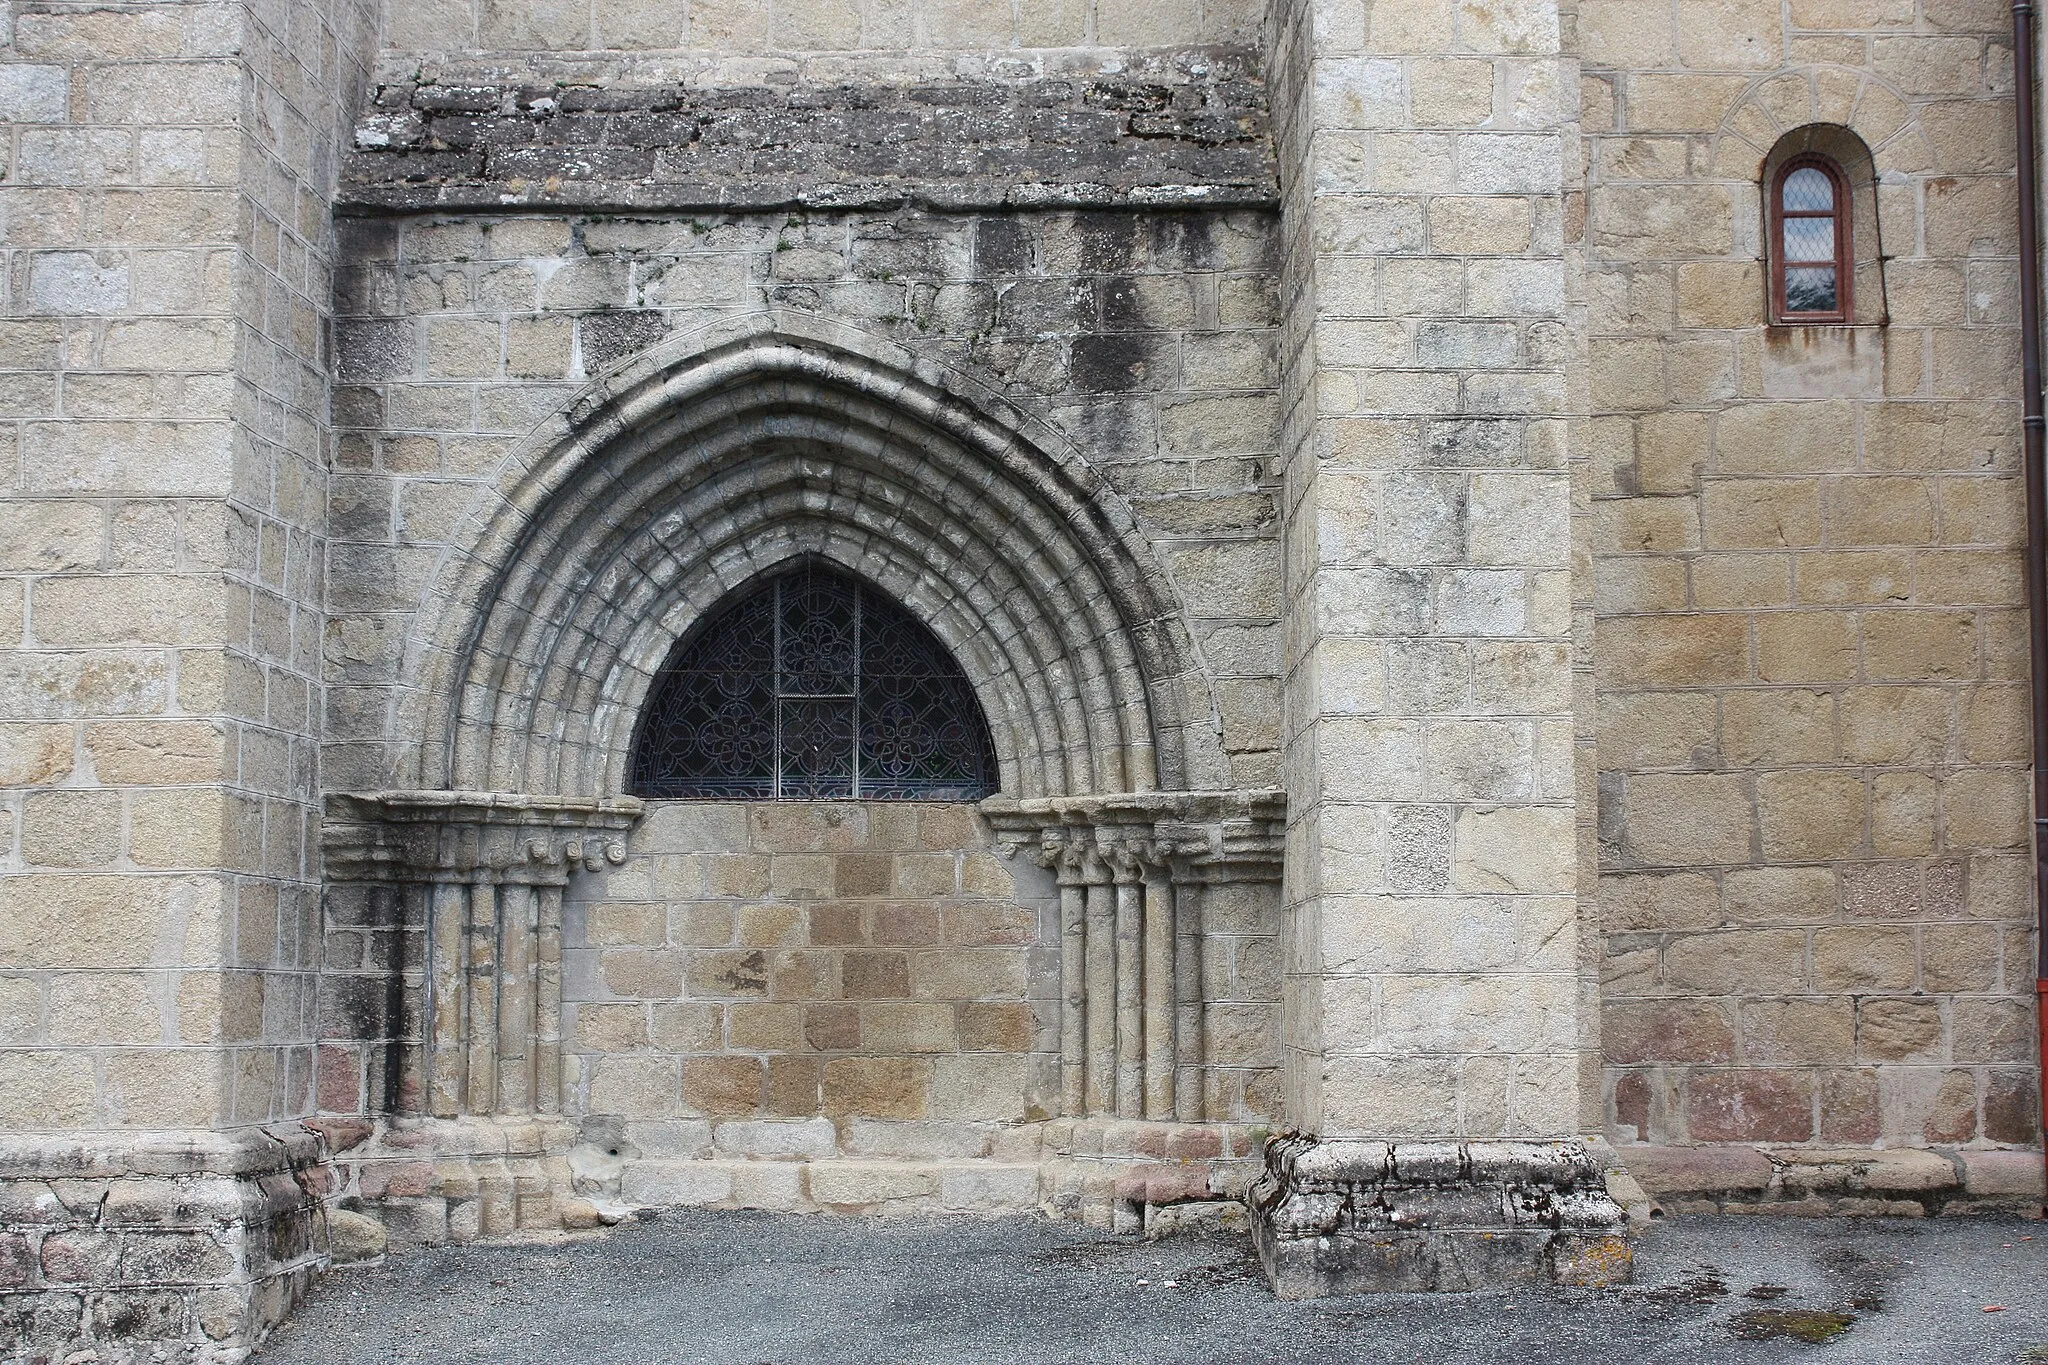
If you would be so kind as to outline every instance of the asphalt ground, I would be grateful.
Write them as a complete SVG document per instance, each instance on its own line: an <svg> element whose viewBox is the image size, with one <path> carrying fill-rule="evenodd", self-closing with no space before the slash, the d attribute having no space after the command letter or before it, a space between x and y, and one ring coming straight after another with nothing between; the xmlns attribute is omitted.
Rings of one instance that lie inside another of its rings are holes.
<svg viewBox="0 0 2048 1365"><path fill-rule="evenodd" d="M267 1365L384 1365L388 1362L490 1362L494 1365L865 1362L1458 1362L1463 1365L1587 1362L1839 1362L2048 1363L2048 1224L1999 1219L1891 1220L1660 1219L1639 1242L1636 1283L1611 1290L1512 1289L1455 1295L1380 1295L1283 1304L1272 1297L1242 1235L1186 1233L1147 1243L1025 1217L990 1219L867 1219L681 1210L570 1241L408 1251L373 1267L334 1271L257 1357Z"/></svg>

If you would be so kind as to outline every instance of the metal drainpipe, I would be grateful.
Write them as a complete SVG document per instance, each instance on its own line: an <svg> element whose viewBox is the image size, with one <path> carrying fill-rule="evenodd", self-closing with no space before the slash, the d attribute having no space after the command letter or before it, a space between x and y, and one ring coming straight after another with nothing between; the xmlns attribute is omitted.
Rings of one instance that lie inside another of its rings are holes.
<svg viewBox="0 0 2048 1365"><path fill-rule="evenodd" d="M2044 1163L2048 1163L2048 501L2043 464L2045 423L2042 392L2040 252L2036 176L2034 5L2021 0L2013 5L2019 250L2020 317L2023 367L2023 454L2027 524L2027 574L2029 607L2035 830L2037 941L2037 1017L2040 1045Z"/></svg>

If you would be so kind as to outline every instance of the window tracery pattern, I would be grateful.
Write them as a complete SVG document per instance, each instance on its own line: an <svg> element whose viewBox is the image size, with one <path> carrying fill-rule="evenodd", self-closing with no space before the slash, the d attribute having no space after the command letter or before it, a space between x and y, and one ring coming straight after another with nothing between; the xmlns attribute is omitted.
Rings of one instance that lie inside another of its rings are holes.
<svg viewBox="0 0 2048 1365"><path fill-rule="evenodd" d="M629 789L637 796L717 800L977 800L995 791L998 771L987 726L968 681L935 636L883 593L817 563L807 563L723 603L676 649L654 682L636 741Z"/></svg>

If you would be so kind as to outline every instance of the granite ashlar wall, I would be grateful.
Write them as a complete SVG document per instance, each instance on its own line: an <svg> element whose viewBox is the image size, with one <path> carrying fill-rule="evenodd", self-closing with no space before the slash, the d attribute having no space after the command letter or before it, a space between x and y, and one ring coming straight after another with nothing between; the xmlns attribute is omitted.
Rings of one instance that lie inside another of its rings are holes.
<svg viewBox="0 0 2048 1365"><path fill-rule="evenodd" d="M1578 13L1588 147L1590 469L1594 532L1607 1130L1621 1143L1959 1146L1969 1154L2038 1143L2027 779L2028 742L2009 8L1995 5L1588 3ZM1812 125L1856 155L1857 326L1777 329L1766 325L1761 169L1780 139Z"/></svg>

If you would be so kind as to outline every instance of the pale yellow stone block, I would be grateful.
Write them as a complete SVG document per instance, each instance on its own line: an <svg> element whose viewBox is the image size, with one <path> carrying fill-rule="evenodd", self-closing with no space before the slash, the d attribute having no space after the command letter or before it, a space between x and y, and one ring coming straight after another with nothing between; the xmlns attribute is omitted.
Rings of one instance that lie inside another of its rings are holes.
<svg viewBox="0 0 2048 1365"><path fill-rule="evenodd" d="M224 1116L227 1079L223 1074L221 1053L208 1049L153 1048L109 1053L103 1065L105 1084L104 1108L111 1121L122 1126L159 1128L212 1126ZM249 1115L259 1106L268 1119L269 1086L251 1087ZM268 1063L270 1050L260 1048L261 1062Z"/></svg>
<svg viewBox="0 0 2048 1365"><path fill-rule="evenodd" d="M58 1131L93 1126L97 1120L97 1084L93 1056L85 1051L41 1050L33 1051L0 1051L0 1120L16 1132Z"/></svg>
<svg viewBox="0 0 2048 1365"><path fill-rule="evenodd" d="M220 866L225 847L227 812L225 797L219 790L198 789L173 792L142 791L134 795L130 817L129 856L135 864L142 867L199 869Z"/></svg>
<svg viewBox="0 0 2048 1365"><path fill-rule="evenodd" d="M158 994L164 985L140 974L57 973L48 980L48 1039L51 1043L87 1046L115 1044L158 1044L172 1041Z"/></svg>
<svg viewBox="0 0 2048 1365"><path fill-rule="evenodd" d="M1636 74L1629 79L1627 108L1628 128L1638 132L1709 132L1719 128L1746 91L1750 80L1741 76L1653 74Z"/></svg>
<svg viewBox="0 0 2048 1365"><path fill-rule="evenodd" d="M1432 200L1429 209L1430 239L1432 250L1453 255L1518 254L1529 250L1532 228L1529 200L1516 197L1448 196Z"/></svg>
<svg viewBox="0 0 2048 1365"><path fill-rule="evenodd" d="M30 786L60 781L71 772L73 764L73 732L71 726L58 724L0 724L0 786Z"/></svg>
<svg viewBox="0 0 2048 1365"><path fill-rule="evenodd" d="M200 645L221 643L225 639L227 594L218 578L152 574L97 578L59 577L38 580L34 592L35 635L41 643L54 646L107 645Z"/></svg>
<svg viewBox="0 0 2048 1365"><path fill-rule="evenodd" d="M122 814L120 792L104 790L57 790L32 792L24 799L21 810L21 857L29 866L87 868L111 865L120 854Z"/></svg>
<svg viewBox="0 0 2048 1365"><path fill-rule="evenodd" d="M1705 864L1741 864L1750 861L1755 822L1747 781L1739 775L1722 773L1638 774L1628 779L1624 812L1627 846L1637 862L1652 866L1687 866Z"/></svg>
<svg viewBox="0 0 2048 1365"><path fill-rule="evenodd" d="M221 778L225 759L224 737L217 723L198 721L127 721L94 724L86 727L85 742L95 776L103 783L127 785L163 785L204 782Z"/></svg>
<svg viewBox="0 0 2048 1365"><path fill-rule="evenodd" d="M1654 692L1635 694L1609 694L1598 698L1598 741L1601 766L1607 770L1690 766L1698 759L1710 759L1716 751L1717 707L1712 693Z"/></svg>
<svg viewBox="0 0 2048 1365"><path fill-rule="evenodd" d="M1676 63L1676 30L1679 25L1672 0L1583 0L1576 25L1581 55L1588 65L1639 69L1671 66Z"/></svg>
<svg viewBox="0 0 2048 1365"><path fill-rule="evenodd" d="M1780 860L1829 860L1856 856L1865 846L1866 792L1861 775L1820 771L1762 773L1757 779L1759 820L1763 857Z"/></svg>

